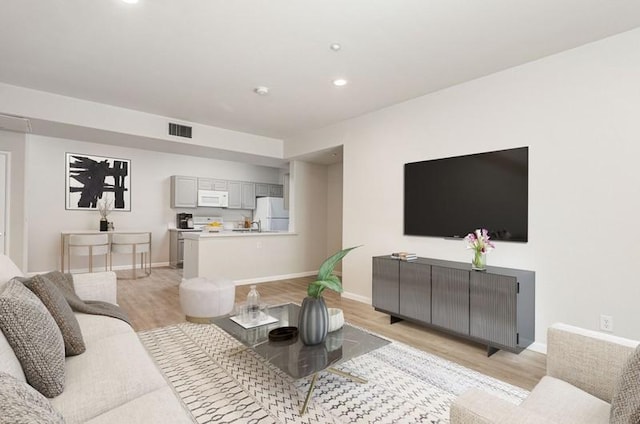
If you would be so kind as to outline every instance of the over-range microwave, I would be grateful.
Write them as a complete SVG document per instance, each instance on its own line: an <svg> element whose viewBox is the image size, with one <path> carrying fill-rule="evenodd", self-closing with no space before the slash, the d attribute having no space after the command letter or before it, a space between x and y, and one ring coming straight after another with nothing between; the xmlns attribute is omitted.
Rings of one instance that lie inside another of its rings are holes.
<svg viewBox="0 0 640 424"><path fill-rule="evenodd" d="M228 192L224 191L198 190L198 207L228 207Z"/></svg>

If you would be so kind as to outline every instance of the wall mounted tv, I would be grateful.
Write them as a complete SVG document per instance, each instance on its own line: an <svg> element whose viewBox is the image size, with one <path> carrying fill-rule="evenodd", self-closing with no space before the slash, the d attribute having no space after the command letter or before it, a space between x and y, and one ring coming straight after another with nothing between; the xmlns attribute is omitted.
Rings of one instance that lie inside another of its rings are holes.
<svg viewBox="0 0 640 424"><path fill-rule="evenodd" d="M492 239L523 242L528 241L528 147L511 149L404 164L404 235L430 236L450 238L462 238L475 229L480 228L488 228Z"/></svg>

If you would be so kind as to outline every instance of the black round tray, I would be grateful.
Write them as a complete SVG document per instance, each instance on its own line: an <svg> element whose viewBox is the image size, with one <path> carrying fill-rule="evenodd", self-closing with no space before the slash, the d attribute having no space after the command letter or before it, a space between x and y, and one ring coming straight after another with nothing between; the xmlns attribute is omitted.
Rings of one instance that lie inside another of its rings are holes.
<svg viewBox="0 0 640 424"><path fill-rule="evenodd" d="M285 327L281 327L274 329L269 332L269 340L274 342L281 341L285 341L294 338L298 335L298 331L297 327L289 326Z"/></svg>

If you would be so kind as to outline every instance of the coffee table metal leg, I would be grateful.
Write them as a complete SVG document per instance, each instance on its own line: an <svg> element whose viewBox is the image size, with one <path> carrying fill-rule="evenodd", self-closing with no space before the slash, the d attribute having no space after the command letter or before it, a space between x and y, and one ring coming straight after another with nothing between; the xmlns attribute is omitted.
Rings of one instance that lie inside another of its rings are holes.
<svg viewBox="0 0 640 424"><path fill-rule="evenodd" d="M318 373L314 373L312 378L309 389L302 408L300 412L301 416L305 414L307 409L308 403L312 395L318 375Z"/></svg>
<svg viewBox="0 0 640 424"><path fill-rule="evenodd" d="M348 379L360 384L366 384L368 381L362 378L353 375L335 368L329 368L324 371L327 371L337 375ZM307 409L308 403L311 398L312 394L314 390L316 381L319 373L315 373L312 378L309 389L307 394L302 408L300 412L301 416L305 414Z"/></svg>
<svg viewBox="0 0 640 424"><path fill-rule="evenodd" d="M362 384L366 384L367 380L364 379L353 375L335 368L328 368L327 371L337 375L351 380L358 383Z"/></svg>

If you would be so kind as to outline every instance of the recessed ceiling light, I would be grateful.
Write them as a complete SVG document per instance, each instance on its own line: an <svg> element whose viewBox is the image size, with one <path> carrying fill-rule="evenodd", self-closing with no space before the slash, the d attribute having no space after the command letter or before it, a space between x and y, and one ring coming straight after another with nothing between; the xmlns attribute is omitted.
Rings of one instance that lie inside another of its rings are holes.
<svg viewBox="0 0 640 424"><path fill-rule="evenodd" d="M139 0L121 0L124 2L130 4L134 4L138 3Z"/></svg>
<svg viewBox="0 0 640 424"><path fill-rule="evenodd" d="M264 86L258 86L260 87L256 87L254 90L255 93L261 96L265 96L269 94L269 88Z"/></svg>
<svg viewBox="0 0 640 424"><path fill-rule="evenodd" d="M336 79L333 81L333 85L340 87L347 85L348 81L345 79Z"/></svg>
<svg viewBox="0 0 640 424"><path fill-rule="evenodd" d="M339 52L337 51L341 50L341 45L337 43L333 43L330 45L330 49L335 52Z"/></svg>

